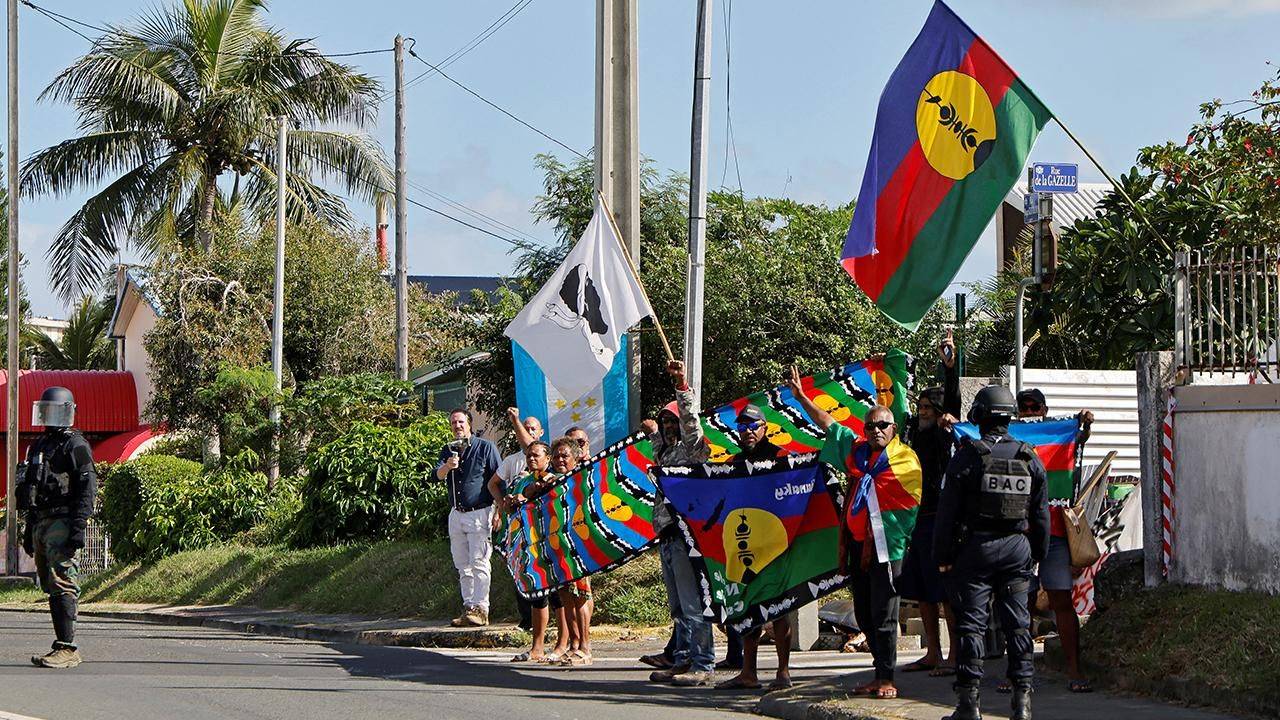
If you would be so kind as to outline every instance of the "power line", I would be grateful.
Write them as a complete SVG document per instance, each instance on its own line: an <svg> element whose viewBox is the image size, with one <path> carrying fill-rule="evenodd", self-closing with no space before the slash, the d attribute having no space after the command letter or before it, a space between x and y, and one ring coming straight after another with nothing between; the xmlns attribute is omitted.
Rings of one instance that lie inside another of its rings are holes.
<svg viewBox="0 0 1280 720"><path fill-rule="evenodd" d="M169 43L155 41L126 32L119 28L113 28L96 25L40 6L29 0L19 0L25 5L44 15L49 19L95 45L97 41L78 30L69 26L67 22L107 35L114 34L152 45L158 45L190 53L191 49ZM301 56L332 58L360 56L393 52L395 48L378 48L373 49L335 53L303 52L294 52L280 53L284 57ZM197 52L224 56L243 57L254 57L252 53L241 53L202 49L196 49Z"/></svg>
<svg viewBox="0 0 1280 720"><path fill-rule="evenodd" d="M492 226L516 235L521 239L537 244L543 244L538 239L492 216L463 204L412 180L407 180L410 186L475 218Z"/></svg>
<svg viewBox="0 0 1280 720"><path fill-rule="evenodd" d="M588 159L587 155L571 147L481 95L464 84L458 81L446 73L437 66L422 58L410 47L408 51L411 56L437 72L444 78L465 91L508 117L552 142L584 159Z"/></svg>
<svg viewBox="0 0 1280 720"><path fill-rule="evenodd" d="M731 52L733 0L726 0L726 11L724 15L726 63L726 141L724 166L720 186L724 186L729 165L730 154L732 154L740 197L745 203L745 195L742 184L741 175L732 120L731 92L732 66L732 56Z"/></svg>

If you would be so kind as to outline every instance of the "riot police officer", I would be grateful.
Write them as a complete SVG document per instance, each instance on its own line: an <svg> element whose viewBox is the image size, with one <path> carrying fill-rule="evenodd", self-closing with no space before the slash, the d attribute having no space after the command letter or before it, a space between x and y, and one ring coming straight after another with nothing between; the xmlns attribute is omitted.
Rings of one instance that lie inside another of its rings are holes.
<svg viewBox="0 0 1280 720"><path fill-rule="evenodd" d="M42 589L48 596L56 639L49 654L30 658L37 667L70 668L82 662L74 637L79 591L76 552L84 547L87 520L93 512L97 482L90 445L74 426L75 403L72 393L64 387L50 387L33 406L32 425L44 427L44 433L28 449L26 470L18 488L18 499L25 516L24 548L36 561L38 578Z"/></svg>
<svg viewBox="0 0 1280 720"><path fill-rule="evenodd" d="M1030 445L1011 439L1008 430L1009 420L1017 414L1014 396L1006 387L992 385L979 390L967 418L980 429L981 439L963 443L949 464L939 504L934 538L935 554L940 571L948 576L959 641L956 690L958 704L949 720L981 720L978 686L983 675L984 639L992 593L1008 645L1008 677L1013 687L1012 720L1030 720L1033 643L1030 633L1027 600L1033 564L1045 558L1050 534L1045 469Z"/></svg>

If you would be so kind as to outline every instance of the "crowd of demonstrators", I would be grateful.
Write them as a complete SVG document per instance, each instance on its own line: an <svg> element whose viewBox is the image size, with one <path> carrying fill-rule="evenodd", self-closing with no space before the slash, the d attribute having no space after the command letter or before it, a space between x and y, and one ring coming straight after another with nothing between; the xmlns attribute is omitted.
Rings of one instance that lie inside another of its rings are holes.
<svg viewBox="0 0 1280 720"><path fill-rule="evenodd" d="M1015 399L1007 388L991 385L979 391L968 416L979 427L980 439L962 443L949 465L939 501L934 536L934 555L940 571L948 578L959 640L956 683L957 707L949 720L981 720L979 686L983 676L986 651L984 640L992 602L1001 622L1009 655L1007 674L1013 693L1011 719L1029 720L1033 672L1033 645L1027 604L1034 561L1045 561L1049 543L1046 471L1032 447L1009 436L1009 424L1015 412Z"/></svg>
<svg viewBox="0 0 1280 720"><path fill-rule="evenodd" d="M450 507L448 530L452 558L458 573L463 606L463 613L452 621L453 626L486 626L489 622L490 559L492 552L492 535L494 519L493 497L487 487L489 479L496 473L501 462L497 448L489 440L473 436L471 411L459 407L450 413L449 420L454 439L442 448L432 477L447 484Z"/></svg>
<svg viewBox="0 0 1280 720"><path fill-rule="evenodd" d="M924 657L903 667L902 672L928 671L935 678L954 674L957 639L946 588L933 556L933 536L939 495L954 443L952 429L961 413L961 403L956 351L952 334L949 329L939 348L944 385L925 388L918 395L915 415L906 421L902 439L915 450L922 468L922 491L916 524L904 562L901 589L902 598L918 603L922 623L926 653ZM942 658L939 618L945 618L950 638L948 657Z"/></svg>
<svg viewBox="0 0 1280 720"><path fill-rule="evenodd" d="M668 682L681 686L702 684L714 671L715 652L711 625L702 615L702 596L699 582L684 541L669 510L659 497L655 502L653 524L659 539L659 553L673 629L666 649L661 653L642 657L641 662L657 668L650 676L652 682ZM684 363L672 360L666 367L675 387L676 398L659 413L656 420L646 420L642 426L653 447L655 462L659 465L688 465L706 463L711 454L695 411L696 395L686 382Z"/></svg>

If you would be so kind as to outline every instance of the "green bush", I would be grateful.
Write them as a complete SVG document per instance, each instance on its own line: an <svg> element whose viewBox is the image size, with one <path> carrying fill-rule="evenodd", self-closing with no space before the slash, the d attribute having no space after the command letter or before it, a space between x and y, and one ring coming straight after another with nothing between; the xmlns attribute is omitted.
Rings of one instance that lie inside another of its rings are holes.
<svg viewBox="0 0 1280 720"><path fill-rule="evenodd" d="M296 530L299 514L302 509L302 478L280 476L270 494L261 520L251 528L237 537L235 541L254 546L269 546L287 543Z"/></svg>
<svg viewBox="0 0 1280 720"><path fill-rule="evenodd" d="M404 427L421 419L420 403L411 383L399 380L390 375L370 372L319 378L302 384L286 405L281 465L284 474L292 474L312 464L311 450L330 443L350 430L355 422L365 421L380 425Z"/></svg>
<svg viewBox="0 0 1280 720"><path fill-rule="evenodd" d="M304 546L354 541L372 541L408 537L430 537L442 533L448 510L447 491L442 483L428 481L437 461L440 449L451 438L446 415L433 413L405 427L378 425L365 421L357 422L346 431L314 452L310 461L311 472L303 487L303 506L293 543Z"/></svg>
<svg viewBox="0 0 1280 720"><path fill-rule="evenodd" d="M121 561L152 560L174 552L203 547L223 541L248 530L264 518L268 505L267 478L253 469L260 460L254 452L246 451L228 461L221 467L203 475L199 463L170 456L148 455L112 468L104 485L102 517L113 544L114 555Z"/></svg>

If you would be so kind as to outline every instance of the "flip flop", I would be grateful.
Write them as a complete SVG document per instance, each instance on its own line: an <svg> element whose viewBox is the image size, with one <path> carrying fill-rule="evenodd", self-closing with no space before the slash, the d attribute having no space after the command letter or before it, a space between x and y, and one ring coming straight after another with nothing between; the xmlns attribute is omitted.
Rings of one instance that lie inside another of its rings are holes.
<svg viewBox="0 0 1280 720"><path fill-rule="evenodd" d="M538 660L536 661L541 664L558 664L561 660L561 656L554 653L548 653Z"/></svg>
<svg viewBox="0 0 1280 720"><path fill-rule="evenodd" d="M1092 685L1086 680L1070 680L1068 684L1068 690L1072 693L1089 693L1093 692Z"/></svg>
<svg viewBox="0 0 1280 720"><path fill-rule="evenodd" d="M956 673L956 669L951 666L939 665L928 673L928 677L945 677L954 676Z"/></svg>
<svg viewBox="0 0 1280 720"><path fill-rule="evenodd" d="M516 655L511 658L510 662L515 663L523 663L533 661L537 661L532 656L530 651L525 651Z"/></svg>
<svg viewBox="0 0 1280 720"><path fill-rule="evenodd" d="M900 668L900 672L908 673L930 671L938 669L939 665L926 663L922 658Z"/></svg>
<svg viewBox="0 0 1280 720"><path fill-rule="evenodd" d="M767 692L773 692L791 688L794 684L790 678L778 679L777 678L769 684L767 688Z"/></svg>
<svg viewBox="0 0 1280 720"><path fill-rule="evenodd" d="M997 693L1008 694L1012 694L1012 687L1011 683L1007 680L1002 680L997 684L996 689Z"/></svg>
<svg viewBox="0 0 1280 720"><path fill-rule="evenodd" d="M879 688L879 683L873 682L855 687L851 692L852 695L857 696L873 696Z"/></svg>
<svg viewBox="0 0 1280 720"><path fill-rule="evenodd" d="M717 690L754 690L759 689L763 686L758 682L748 682L737 676L718 683L713 687Z"/></svg>

